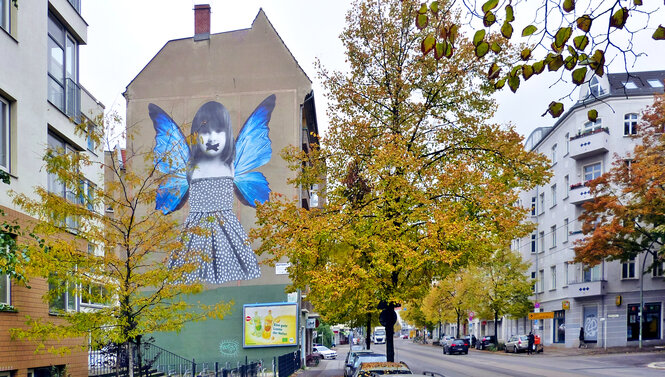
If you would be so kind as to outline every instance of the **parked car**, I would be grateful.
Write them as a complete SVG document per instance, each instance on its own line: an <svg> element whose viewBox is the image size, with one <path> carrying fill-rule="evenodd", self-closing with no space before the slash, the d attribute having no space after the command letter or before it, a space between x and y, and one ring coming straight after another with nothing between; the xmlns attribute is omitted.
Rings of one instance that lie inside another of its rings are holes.
<svg viewBox="0 0 665 377"><path fill-rule="evenodd" d="M489 336L484 336L477 340L476 345L476 349L483 350L496 345L496 337L493 335Z"/></svg>
<svg viewBox="0 0 665 377"><path fill-rule="evenodd" d="M359 367L355 372L353 376L356 377L367 377L379 375L394 375L413 374L406 364L401 362L362 362Z"/></svg>
<svg viewBox="0 0 665 377"><path fill-rule="evenodd" d="M528 339L527 335L512 335L508 340L505 345L505 352L512 352L517 353L522 351L526 351L528 348Z"/></svg>
<svg viewBox="0 0 665 377"><path fill-rule="evenodd" d="M344 376L346 377L351 376L352 372L352 367L356 357L359 354L373 354L374 352L370 350L365 350L360 346L352 346L352 348L347 354L345 361L345 367ZM360 347L360 349L353 349L353 347Z"/></svg>
<svg viewBox="0 0 665 377"><path fill-rule="evenodd" d="M337 357L337 352L330 349L324 346L320 345L313 347L313 351L314 353L318 353L322 355L324 359L336 359Z"/></svg>
<svg viewBox="0 0 665 377"><path fill-rule="evenodd" d="M355 355L354 359L347 364L347 369L345 369L346 376L353 376L363 362L387 362L387 358L386 355L372 352L361 352Z"/></svg>
<svg viewBox="0 0 665 377"><path fill-rule="evenodd" d="M443 353L451 355L455 353L460 353L468 354L469 342L463 339L454 339L448 344L444 344L443 349Z"/></svg>
<svg viewBox="0 0 665 377"><path fill-rule="evenodd" d="M446 344L450 344L455 338L452 336L442 336L444 337L440 338L440 344L441 346L445 346Z"/></svg>

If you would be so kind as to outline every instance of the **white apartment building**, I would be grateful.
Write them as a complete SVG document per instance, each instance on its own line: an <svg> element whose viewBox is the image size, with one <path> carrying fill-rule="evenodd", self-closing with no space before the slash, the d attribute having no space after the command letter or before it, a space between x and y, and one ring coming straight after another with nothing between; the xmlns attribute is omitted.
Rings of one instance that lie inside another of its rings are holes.
<svg viewBox="0 0 665 377"><path fill-rule="evenodd" d="M633 150L635 142L630 136L635 134L644 109L653 102L654 93L663 93L665 71L612 73L592 78L588 84L580 87L578 101L550 127L537 128L527 139L526 148L545 154L551 159L553 176L548 184L521 194L522 205L530 209L530 220L538 226L529 236L514 241L512 249L519 250L525 260L531 262L530 275L535 281L533 301L539 305L539 310L554 317L532 321L504 319L503 333L524 333L533 328L541 337L545 345L559 344L568 347L577 346L580 327L585 327L586 342L595 343L596 347L630 346L638 344L639 330L640 274L643 257L623 263L619 261L605 262L592 268L574 263L574 241L581 238L581 224L577 219L583 211L582 204L591 199L588 188L583 183L599 176L609 170L616 156L620 158ZM665 344L664 324L665 284L662 268L644 276L644 314L643 337L645 344ZM598 120L589 122L587 114L590 109L598 110Z"/></svg>
<svg viewBox="0 0 665 377"><path fill-rule="evenodd" d="M10 175L10 185L0 182L0 207L6 215L0 221L16 220L23 226L30 218L13 205L9 191L33 195L35 186L45 187L71 200L78 201L77 196L46 171L42 158L47 146L58 146L69 152L86 153L101 163L104 156L103 149L85 135L75 135L75 126L71 120L86 116L91 119L104 111L103 106L79 84L79 48L87 43L87 24L81 15L81 0L0 0L0 119L0 169ZM34 354L36 344L10 339L9 328L24 326L26 315L51 321L59 320L50 312L53 307L69 310L84 310L86 304L73 295L65 295L59 300L50 304L44 302L42 298L49 286L44 279L30 279L31 290L17 284L5 275L0 275L0 328L0 377L34 377L49 376L67 368L67 373L73 376L88 376L87 351L76 351L68 355ZM91 168L82 172L87 179L82 184L89 188L104 184L101 170ZM79 338L76 344L86 341Z"/></svg>

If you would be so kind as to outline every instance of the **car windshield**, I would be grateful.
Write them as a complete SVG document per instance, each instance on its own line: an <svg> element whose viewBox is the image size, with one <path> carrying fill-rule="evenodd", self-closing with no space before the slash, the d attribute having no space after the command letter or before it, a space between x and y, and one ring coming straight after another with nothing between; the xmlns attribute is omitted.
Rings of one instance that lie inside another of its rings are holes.
<svg viewBox="0 0 665 377"><path fill-rule="evenodd" d="M455 340L454 339L453 344L459 345L463 345L464 343L464 341L462 340Z"/></svg>
<svg viewBox="0 0 665 377"><path fill-rule="evenodd" d="M388 361L386 355L364 355L360 354L356 359L354 365L357 368L361 363L372 362L384 362Z"/></svg>
<svg viewBox="0 0 665 377"><path fill-rule="evenodd" d="M317 346L316 348L318 352L326 351L330 351L331 350L324 346Z"/></svg>
<svg viewBox="0 0 665 377"><path fill-rule="evenodd" d="M385 335L385 330L376 330L375 333L375 335Z"/></svg>

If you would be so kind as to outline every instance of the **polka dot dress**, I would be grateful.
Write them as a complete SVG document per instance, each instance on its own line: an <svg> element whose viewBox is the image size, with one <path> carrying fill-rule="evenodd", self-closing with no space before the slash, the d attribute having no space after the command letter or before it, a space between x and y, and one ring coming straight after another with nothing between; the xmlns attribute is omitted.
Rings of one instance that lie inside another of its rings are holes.
<svg viewBox="0 0 665 377"><path fill-rule="evenodd" d="M198 257L199 269L185 276L185 283L190 283L198 281L216 284L221 284L230 281L254 279L260 277L260 271L256 257L249 244L247 235L232 209L234 194L232 177L215 177L211 178L192 179L190 183L190 195L189 200L190 210L184 226L184 233L188 228L197 227L204 230L203 234L194 234L190 233L185 241L186 251L195 250L201 250L205 258ZM182 265L183 259L175 259L171 264Z"/></svg>

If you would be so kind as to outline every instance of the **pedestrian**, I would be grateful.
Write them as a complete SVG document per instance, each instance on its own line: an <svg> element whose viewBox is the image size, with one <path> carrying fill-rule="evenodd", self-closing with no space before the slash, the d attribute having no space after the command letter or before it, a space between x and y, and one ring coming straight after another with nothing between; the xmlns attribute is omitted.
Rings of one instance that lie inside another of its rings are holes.
<svg viewBox="0 0 665 377"><path fill-rule="evenodd" d="M579 339L579 343L580 341L578 348L586 347L585 340L585 333L583 325L581 328L580 326Z"/></svg>
<svg viewBox="0 0 665 377"><path fill-rule="evenodd" d="M528 335L528 348L527 352L530 356L533 352L534 348L534 344L535 338L531 330Z"/></svg>
<svg viewBox="0 0 665 377"><path fill-rule="evenodd" d="M476 343L477 341L477 337L476 339L475 335L472 335L471 338L471 347L474 348L475 348Z"/></svg>

